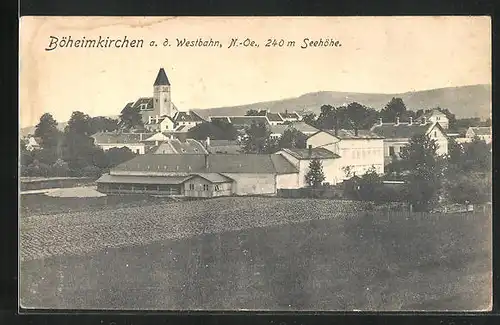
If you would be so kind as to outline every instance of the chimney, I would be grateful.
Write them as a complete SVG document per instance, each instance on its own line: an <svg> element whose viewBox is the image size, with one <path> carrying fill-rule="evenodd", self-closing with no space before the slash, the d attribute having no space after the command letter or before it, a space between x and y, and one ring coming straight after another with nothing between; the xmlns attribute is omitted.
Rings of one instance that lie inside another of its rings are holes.
<svg viewBox="0 0 500 325"><path fill-rule="evenodd" d="M204 157L205 168L207 171L209 167L208 160L208 154L205 154Z"/></svg>
<svg viewBox="0 0 500 325"><path fill-rule="evenodd" d="M426 117L424 117L426 116L422 117L421 122L422 125L425 125L426 123Z"/></svg>
<svg viewBox="0 0 500 325"><path fill-rule="evenodd" d="M310 158L312 155L312 145L309 145L308 148L308 154Z"/></svg>
<svg viewBox="0 0 500 325"><path fill-rule="evenodd" d="M143 135L144 134L140 133L140 141L144 140L143 139Z"/></svg>
<svg viewBox="0 0 500 325"><path fill-rule="evenodd" d="M155 142L155 146L158 146L159 145L159 141L157 139Z"/></svg>
<svg viewBox="0 0 500 325"><path fill-rule="evenodd" d="M381 118L379 118L379 125L383 125L383 119Z"/></svg>
<svg viewBox="0 0 500 325"><path fill-rule="evenodd" d="M206 140L206 147L208 148L209 145L210 147L210 137L207 137Z"/></svg>
<svg viewBox="0 0 500 325"><path fill-rule="evenodd" d="M412 122L412 117L409 117L409 121L408 125L412 125L413 121Z"/></svg>
<svg viewBox="0 0 500 325"><path fill-rule="evenodd" d="M399 125L399 117L396 117L395 125L397 125L395 126Z"/></svg>

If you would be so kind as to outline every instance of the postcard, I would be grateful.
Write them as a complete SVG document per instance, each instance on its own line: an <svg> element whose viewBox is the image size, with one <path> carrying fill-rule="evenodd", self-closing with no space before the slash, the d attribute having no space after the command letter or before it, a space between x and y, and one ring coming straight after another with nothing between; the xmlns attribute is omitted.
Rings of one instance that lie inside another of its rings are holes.
<svg viewBox="0 0 500 325"><path fill-rule="evenodd" d="M19 307L30 310L306 311L487 311L492 309L492 224L491 19L485 16L367 17L43 17L25 16L20 19L19 149Z"/></svg>

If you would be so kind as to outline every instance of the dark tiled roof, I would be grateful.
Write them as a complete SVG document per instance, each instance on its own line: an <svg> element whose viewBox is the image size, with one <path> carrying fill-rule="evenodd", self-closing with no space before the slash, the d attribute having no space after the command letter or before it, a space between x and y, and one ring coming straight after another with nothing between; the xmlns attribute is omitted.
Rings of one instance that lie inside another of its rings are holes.
<svg viewBox="0 0 500 325"><path fill-rule="evenodd" d="M170 85L170 83L164 69L162 68L161 67L154 83L154 86L163 85Z"/></svg>
<svg viewBox="0 0 500 325"><path fill-rule="evenodd" d="M282 113L279 113L282 118L285 119L298 119L299 117L299 115L295 112L290 113L286 112Z"/></svg>
<svg viewBox="0 0 500 325"><path fill-rule="evenodd" d="M259 123L263 123L267 125L269 124L267 118L264 116L236 116L234 117L228 117L230 118L230 122L234 125L241 126L250 126L254 123L259 124Z"/></svg>
<svg viewBox="0 0 500 325"><path fill-rule="evenodd" d="M229 121L228 117L210 117L210 121L215 122L224 122L229 123Z"/></svg>
<svg viewBox="0 0 500 325"><path fill-rule="evenodd" d="M196 173L198 174L193 174L195 175L203 178L211 182L212 183L220 183L230 182L234 181L230 178L226 176L224 176L218 173Z"/></svg>
<svg viewBox="0 0 500 325"><path fill-rule="evenodd" d="M272 156L271 154L271 159L275 167L278 174L286 174L297 173L298 171L290 162L281 155L277 154L273 154Z"/></svg>
<svg viewBox="0 0 500 325"><path fill-rule="evenodd" d="M471 127L475 135L491 135L492 133L492 131L490 127Z"/></svg>
<svg viewBox="0 0 500 325"><path fill-rule="evenodd" d="M337 137L337 138L346 140L348 139L352 140L359 139L381 139L384 137L382 136L369 130L358 130L358 134L356 135L354 130L351 130L339 129L337 133L337 135L335 135L335 130L321 130L329 134Z"/></svg>
<svg viewBox="0 0 500 325"><path fill-rule="evenodd" d="M199 115L191 111L189 112L178 112L174 117L175 122L202 122L203 120Z"/></svg>
<svg viewBox="0 0 500 325"><path fill-rule="evenodd" d="M138 184L180 184L192 177L190 176L153 176L155 177L147 176L136 176L114 175L104 174L95 182L100 183L115 183Z"/></svg>
<svg viewBox="0 0 500 325"><path fill-rule="evenodd" d="M268 112L266 116L267 116L268 120L274 122L282 122L283 120L280 116L279 114L275 113L270 113Z"/></svg>
<svg viewBox="0 0 500 325"><path fill-rule="evenodd" d="M151 97L141 97L133 104L133 108L140 108L141 105L146 104L147 106L146 110L147 109L153 109L153 98Z"/></svg>
<svg viewBox="0 0 500 325"><path fill-rule="evenodd" d="M287 148L282 150L286 152L298 159L333 159L340 158L340 156L324 148L312 148L311 150L311 154L309 154L309 149Z"/></svg>
<svg viewBox="0 0 500 325"><path fill-rule="evenodd" d="M187 154L147 154L145 155L140 155L126 162L115 167L112 171L164 172L175 173L266 173L273 174L282 172L284 168L280 164L279 168L275 167L273 160L270 155L252 154L240 154L236 155L228 154L213 154L207 155L208 163L208 168L205 168L205 155Z"/></svg>
<svg viewBox="0 0 500 325"><path fill-rule="evenodd" d="M130 102L126 104L124 108L123 108L121 112L125 111L128 107L129 108L133 107L134 102Z"/></svg>
<svg viewBox="0 0 500 325"><path fill-rule="evenodd" d="M385 138L389 139L394 138L411 138L416 135L425 134L429 131L432 125L428 124L424 125L418 124L414 124L410 125L407 123L400 123L398 126L393 123L384 123L381 125L376 125L372 127L372 131L377 134Z"/></svg>
<svg viewBox="0 0 500 325"><path fill-rule="evenodd" d="M109 132L107 133L101 132L95 134L91 136L94 140L96 144L117 143L141 143L141 137L139 133L121 133ZM143 141L154 134L142 134Z"/></svg>

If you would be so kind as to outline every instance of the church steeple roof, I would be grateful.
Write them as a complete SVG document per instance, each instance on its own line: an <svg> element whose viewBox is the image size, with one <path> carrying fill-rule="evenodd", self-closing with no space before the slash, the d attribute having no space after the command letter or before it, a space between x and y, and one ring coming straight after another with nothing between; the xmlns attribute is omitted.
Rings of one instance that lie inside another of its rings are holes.
<svg viewBox="0 0 500 325"><path fill-rule="evenodd" d="M154 83L154 86L167 85L171 86L170 85L170 83L166 74L165 70L162 68L161 67Z"/></svg>

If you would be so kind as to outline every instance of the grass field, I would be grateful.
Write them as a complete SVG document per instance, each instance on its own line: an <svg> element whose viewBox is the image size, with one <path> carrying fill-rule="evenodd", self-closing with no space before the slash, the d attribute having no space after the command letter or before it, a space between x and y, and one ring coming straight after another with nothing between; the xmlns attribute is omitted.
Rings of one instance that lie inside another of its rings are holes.
<svg viewBox="0 0 500 325"><path fill-rule="evenodd" d="M287 310L485 310L491 305L491 216L486 214L438 214L434 215L368 212L357 206L325 200L291 200L272 198L223 198L212 200L161 204L79 212L40 216L34 215L26 216L21 222L22 247L37 246L48 247L39 258L28 258L21 263L21 289L22 304L27 307L102 309L164 309L225 310L230 309ZM58 254L57 247L65 247L66 253ZM86 245L88 249L74 250L78 245ZM91 248L94 243L105 243Z"/></svg>

